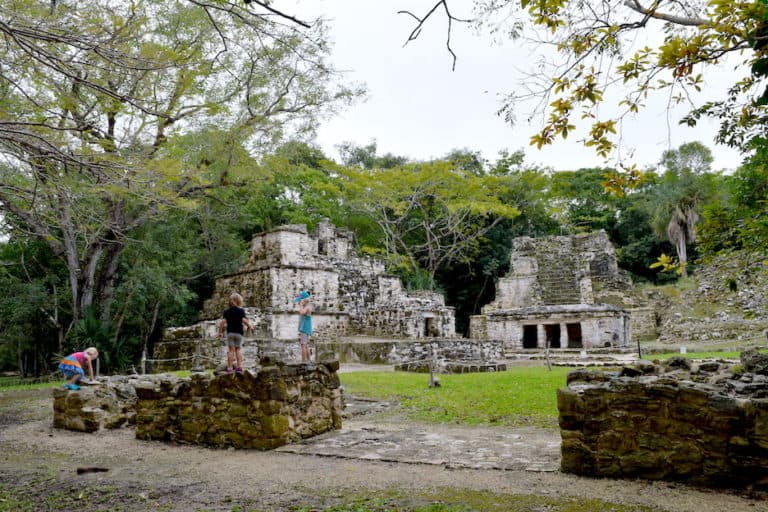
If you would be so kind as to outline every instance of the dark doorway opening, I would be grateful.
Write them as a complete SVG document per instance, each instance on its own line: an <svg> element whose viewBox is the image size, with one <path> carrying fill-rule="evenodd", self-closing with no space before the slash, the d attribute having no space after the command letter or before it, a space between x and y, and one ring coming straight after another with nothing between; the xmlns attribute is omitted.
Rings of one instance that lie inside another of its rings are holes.
<svg viewBox="0 0 768 512"><path fill-rule="evenodd" d="M559 324L551 324L547 325L544 325L547 346L551 348L561 348L560 339L561 332Z"/></svg>
<svg viewBox="0 0 768 512"><path fill-rule="evenodd" d="M426 317L424 326L425 328L424 337L438 337L439 333L437 326L437 322L435 317Z"/></svg>
<svg viewBox="0 0 768 512"><path fill-rule="evenodd" d="M570 323L566 325L568 340L568 348L582 348L583 346L581 326L580 323Z"/></svg>
<svg viewBox="0 0 768 512"><path fill-rule="evenodd" d="M538 344L537 329L537 325L523 325L523 348L537 348Z"/></svg>

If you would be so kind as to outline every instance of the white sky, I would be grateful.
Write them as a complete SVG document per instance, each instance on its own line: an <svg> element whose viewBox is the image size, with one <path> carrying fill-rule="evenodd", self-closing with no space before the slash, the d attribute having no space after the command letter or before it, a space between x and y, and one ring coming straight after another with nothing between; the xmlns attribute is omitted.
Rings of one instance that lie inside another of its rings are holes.
<svg viewBox="0 0 768 512"><path fill-rule="evenodd" d="M433 4L432 0L293 0L298 18L310 19L319 14L328 20L333 46L333 64L346 72L348 80L366 84L368 98L320 125L316 141L330 157L339 158L335 146L345 140L362 146L376 140L379 154L391 153L419 160L441 157L457 147L480 152L492 162L502 149L526 151L526 162L564 170L617 164L615 158L605 161L579 142L586 132L580 130L565 140L539 150L527 143L541 123L540 118L527 123L525 110L520 112L516 126L507 125L496 113L500 106L500 98L521 85L525 72L534 69L530 49L523 48L521 43L507 43L504 47L492 44L489 36L475 33L469 26L453 24L452 46L458 57L455 71L451 71L452 59L445 47L445 18L440 12L430 20L417 40L403 45L414 26L414 19L396 12L407 8L420 16ZM635 163L643 167L657 163L663 151L694 140L700 141L712 149L715 160L713 169L734 169L743 158L736 150L713 144L716 123L704 119L696 129L681 126L676 123L685 108L669 115L662 97L624 125L622 145ZM469 17L472 1L456 0L451 4L454 10L460 6L468 11L453 14ZM711 73L711 77L728 79L727 73Z"/></svg>

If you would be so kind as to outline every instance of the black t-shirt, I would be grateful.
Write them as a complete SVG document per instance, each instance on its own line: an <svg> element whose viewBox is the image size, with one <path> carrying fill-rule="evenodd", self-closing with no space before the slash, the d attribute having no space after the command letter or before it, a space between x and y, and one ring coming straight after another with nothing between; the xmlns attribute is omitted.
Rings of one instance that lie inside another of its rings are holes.
<svg viewBox="0 0 768 512"><path fill-rule="evenodd" d="M242 319L246 317L245 309L233 306L224 311L223 316L227 322L227 333L244 334Z"/></svg>

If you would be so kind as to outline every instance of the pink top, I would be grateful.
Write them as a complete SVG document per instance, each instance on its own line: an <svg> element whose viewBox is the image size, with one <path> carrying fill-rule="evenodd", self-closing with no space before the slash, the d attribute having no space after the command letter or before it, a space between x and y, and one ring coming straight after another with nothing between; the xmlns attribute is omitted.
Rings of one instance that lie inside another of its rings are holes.
<svg viewBox="0 0 768 512"><path fill-rule="evenodd" d="M81 365L85 366L86 362L90 361L90 357L84 352L77 352L72 354L77 360Z"/></svg>

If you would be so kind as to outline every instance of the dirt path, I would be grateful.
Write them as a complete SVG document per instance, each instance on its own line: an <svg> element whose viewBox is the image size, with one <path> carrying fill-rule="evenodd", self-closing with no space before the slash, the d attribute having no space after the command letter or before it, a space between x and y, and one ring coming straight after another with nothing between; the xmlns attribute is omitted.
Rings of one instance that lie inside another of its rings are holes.
<svg viewBox="0 0 768 512"><path fill-rule="evenodd" d="M676 512L768 511L768 501L733 493L696 489L676 484L635 481L597 480L566 475L546 467L525 466L503 469L471 469L443 463L406 462L348 455L340 457L310 449L300 453L220 450L135 440L132 428L85 434L53 429L49 391L31 396L14 396L0 393L0 484L24 489L24 493L46 505L27 510L71 510L83 507L71 502L86 493L97 510L157 510L176 511L295 510L299 507L322 507L346 496L396 491L405 496L492 492L511 498L522 496L571 497L583 502L598 498L614 504L643 505L649 510ZM391 415L376 413L351 418L337 437L354 430L373 432L376 440L389 430L406 437L411 433L433 432L435 428L404 423ZM465 451L476 452L489 435L516 440L523 434L509 429L444 428L443 434L479 442ZM77 467L102 467L108 472L77 474ZM442 458L440 443L436 442L428 450L435 460ZM333 444L334 434L328 434L321 445ZM16 510L4 507L0 492L0 510ZM62 496L52 505L50 496ZM525 510L555 510L550 508L530 508Z"/></svg>

